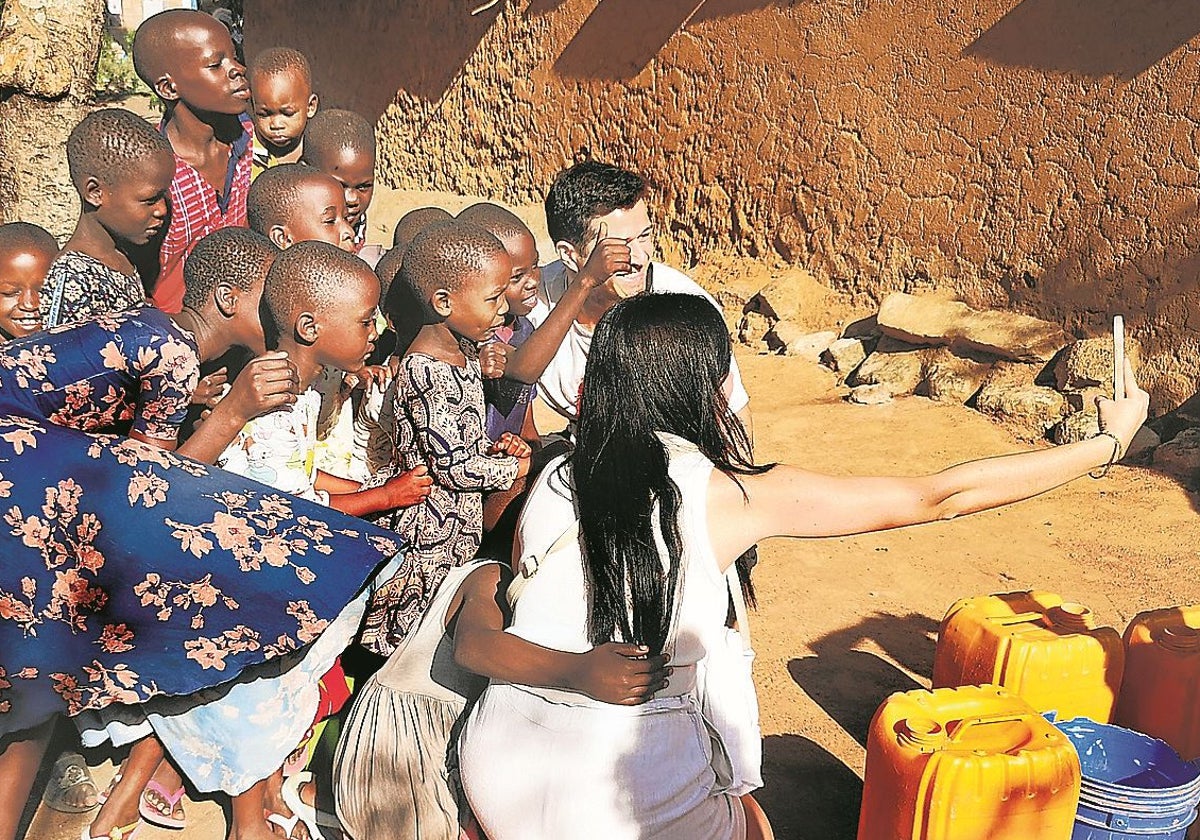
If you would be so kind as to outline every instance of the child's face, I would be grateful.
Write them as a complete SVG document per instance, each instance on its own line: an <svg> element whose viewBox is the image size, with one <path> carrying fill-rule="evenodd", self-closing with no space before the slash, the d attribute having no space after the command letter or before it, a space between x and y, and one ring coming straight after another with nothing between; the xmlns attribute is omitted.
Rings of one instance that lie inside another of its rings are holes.
<svg viewBox="0 0 1200 840"><path fill-rule="evenodd" d="M253 105L252 117L257 135L265 143L278 150L293 150L302 138L308 120L317 112L318 100L299 72L285 71L272 73L258 73L252 78L251 86Z"/></svg>
<svg viewBox="0 0 1200 840"><path fill-rule="evenodd" d="M96 207L96 219L116 240L143 246L160 231L168 215L168 195L174 172L174 162L170 155L164 153L146 162L142 168L125 176L122 180L105 184L89 178L85 187L85 199Z"/></svg>
<svg viewBox="0 0 1200 840"><path fill-rule="evenodd" d="M377 338L376 314L379 301L380 287L378 280L364 263L357 282L343 286L341 294L336 301L323 308L319 316L320 330L314 347L317 351L317 359L323 366L354 373L361 369L372 352Z"/></svg>
<svg viewBox="0 0 1200 840"><path fill-rule="evenodd" d="M52 255L31 250L19 250L0 255L0 329L15 338L21 338L43 329L40 312L40 294L45 278L53 261Z"/></svg>
<svg viewBox="0 0 1200 840"><path fill-rule="evenodd" d="M536 242L531 234L526 233L503 241L504 246L512 261L513 267L505 294L508 305L508 315L526 316L536 306L538 289L540 282L540 269Z"/></svg>
<svg viewBox="0 0 1200 840"><path fill-rule="evenodd" d="M506 294L512 274L512 260L505 255L498 255L485 263L482 270L465 279L457 290L448 294L449 312L445 319L446 325L456 334L478 343L488 341L504 323L504 316L509 309Z"/></svg>
<svg viewBox="0 0 1200 840"><path fill-rule="evenodd" d="M339 150L322 166L322 170L331 175L343 186L347 218L352 227L357 225L367 210L373 197L375 160L373 155L358 153L351 149L344 148Z"/></svg>
<svg viewBox="0 0 1200 840"><path fill-rule="evenodd" d="M587 237L579 262L580 267L584 264L599 240L602 230L607 237L624 240L630 248L632 271L628 274L614 276L608 283L621 288L620 297L626 297L641 292L645 286L646 270L654 255L654 236L646 202L640 199L633 207L625 209L619 208L604 216L591 219L587 229Z"/></svg>
<svg viewBox="0 0 1200 840"><path fill-rule="evenodd" d="M181 100L195 111L231 115L240 114L245 110L250 98L250 92L245 76L245 68L238 61L228 30L214 18L206 22L198 17L183 25L177 34L169 72L168 99Z"/></svg>
<svg viewBox="0 0 1200 840"><path fill-rule="evenodd" d="M343 191L333 178L320 177L307 181L299 192L294 208L286 225L282 226L283 236L278 244L282 247L287 247L296 242L313 240L327 242L345 251L353 250L353 231L348 221Z"/></svg>

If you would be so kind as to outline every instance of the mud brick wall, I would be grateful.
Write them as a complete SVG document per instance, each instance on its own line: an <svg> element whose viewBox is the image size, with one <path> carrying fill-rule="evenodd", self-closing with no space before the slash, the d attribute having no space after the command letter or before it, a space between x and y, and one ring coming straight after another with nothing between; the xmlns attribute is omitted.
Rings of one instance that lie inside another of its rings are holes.
<svg viewBox="0 0 1200 840"><path fill-rule="evenodd" d="M662 247L673 259L696 260L712 249L801 263L829 283L876 301L887 292L933 286L951 289L974 306L1008 306L1055 320L1082 336L1103 331L1112 313L1123 312L1148 351L1146 375L1160 411L1195 393L1200 365L1200 207L1200 101L1200 4L1192 0L802 0L511 0L471 17L474 0L365 0L313 3L302 0L246 0L248 53L277 44L295 45L311 55L325 105L352 107L378 121L383 180L396 187L458 190L518 202L539 199L552 174L582 151L638 167L655 185Z"/></svg>

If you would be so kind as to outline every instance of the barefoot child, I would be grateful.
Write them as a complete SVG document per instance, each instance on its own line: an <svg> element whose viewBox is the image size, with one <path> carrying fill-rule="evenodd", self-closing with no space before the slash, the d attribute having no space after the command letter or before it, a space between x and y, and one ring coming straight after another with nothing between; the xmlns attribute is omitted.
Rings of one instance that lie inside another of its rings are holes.
<svg viewBox="0 0 1200 840"><path fill-rule="evenodd" d="M336 109L320 112L309 121L305 136L303 162L333 177L344 187L347 219L354 231L354 247L356 254L364 249L367 229L367 211L373 198L376 143L373 127L365 118L352 111ZM372 264L379 257L376 252Z"/></svg>
<svg viewBox="0 0 1200 840"><path fill-rule="evenodd" d="M390 428L392 468L407 469L427 463L435 481L427 500L390 518L389 525L405 538L414 565L409 579L390 581L374 596L363 633L363 646L386 657L415 625L448 570L472 559L479 547L482 534L482 498L484 491L508 488L529 469L529 447L517 436L506 434L493 443L484 433L485 411L480 371L473 348L490 339L502 325L507 303L504 295L513 269L510 258L495 237L480 228L455 221L431 226L420 233L407 249L399 278L390 291L387 310L391 311L400 282L417 291L425 302L427 321L401 360L385 406L391 418L382 425Z"/></svg>
<svg viewBox="0 0 1200 840"><path fill-rule="evenodd" d="M80 198L81 212L74 231L48 275L42 304L45 327L82 320L96 314L122 312L145 303L146 293L135 262L136 250L158 235L168 215L167 197L176 166L169 143L144 120L129 111L109 107L87 115L70 134L66 148L71 180Z"/></svg>
<svg viewBox="0 0 1200 840"><path fill-rule="evenodd" d="M224 226L246 226L246 194L250 184L252 127L249 119L241 119L251 97L242 65L238 62L228 30L211 16L198 11L175 9L154 14L139 26L133 43L133 60L138 75L162 101L166 112L158 129L171 145L176 160L170 192L171 213L169 227L162 242L152 296L156 305L169 314L181 310L184 292L183 270L185 258L201 237Z"/></svg>
<svg viewBox="0 0 1200 840"><path fill-rule="evenodd" d="M297 50L279 47L266 50L258 54L250 64L247 75L251 90L254 133L252 144L252 180L274 165L299 162L302 154L304 133L307 123L317 112L318 98L312 89L311 71L307 58Z"/></svg>

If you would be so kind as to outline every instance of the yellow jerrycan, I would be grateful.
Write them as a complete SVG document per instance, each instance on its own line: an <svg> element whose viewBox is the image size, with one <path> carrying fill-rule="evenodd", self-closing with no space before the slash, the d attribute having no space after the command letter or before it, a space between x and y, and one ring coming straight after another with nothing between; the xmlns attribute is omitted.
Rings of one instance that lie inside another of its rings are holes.
<svg viewBox="0 0 1200 840"><path fill-rule="evenodd" d="M864 790L857 838L864 840L1070 840L1079 799L1081 774L1078 755L1070 740L1020 698L997 686L971 686L960 688L910 691L891 695L874 715L868 736Z"/></svg>
<svg viewBox="0 0 1200 840"><path fill-rule="evenodd" d="M1200 758L1200 605L1166 608L1144 612L1136 616L1127 627L1124 637L1126 653L1125 674L1117 707L1116 722L1120 725L1166 741L1185 761Z"/></svg>
<svg viewBox="0 0 1200 840"><path fill-rule="evenodd" d="M1001 685L1028 702L1038 712L1057 711L1059 720L1084 716L1101 723L1111 722L1124 671L1124 647L1117 631L1110 627L1099 627L1087 606L1069 602L1050 592L1030 591L969 598L955 602L942 621L934 662L933 681L934 688L987 684Z"/></svg>

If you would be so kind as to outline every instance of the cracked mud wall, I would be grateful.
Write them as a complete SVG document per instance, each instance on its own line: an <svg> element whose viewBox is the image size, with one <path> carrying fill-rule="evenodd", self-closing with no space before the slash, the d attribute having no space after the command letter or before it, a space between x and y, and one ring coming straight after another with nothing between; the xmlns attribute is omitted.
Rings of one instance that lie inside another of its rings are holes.
<svg viewBox="0 0 1200 840"><path fill-rule="evenodd" d="M539 199L552 175L581 150L639 168L655 184L661 247L675 259L697 260L713 249L802 264L831 285L875 301L890 291L941 286L977 306L1008 306L1057 321L1080 335L1101 333L1119 311L1148 351L1145 377L1161 411L1195 393L1200 365L1200 122L1200 5L1192 0L932 0L920 3L889 0L512 0L472 18L473 1L381 0L313 4L299 0L246 0L248 52L284 43L309 53L325 105L353 107L379 122L382 179L394 187L457 190L517 202Z"/></svg>

